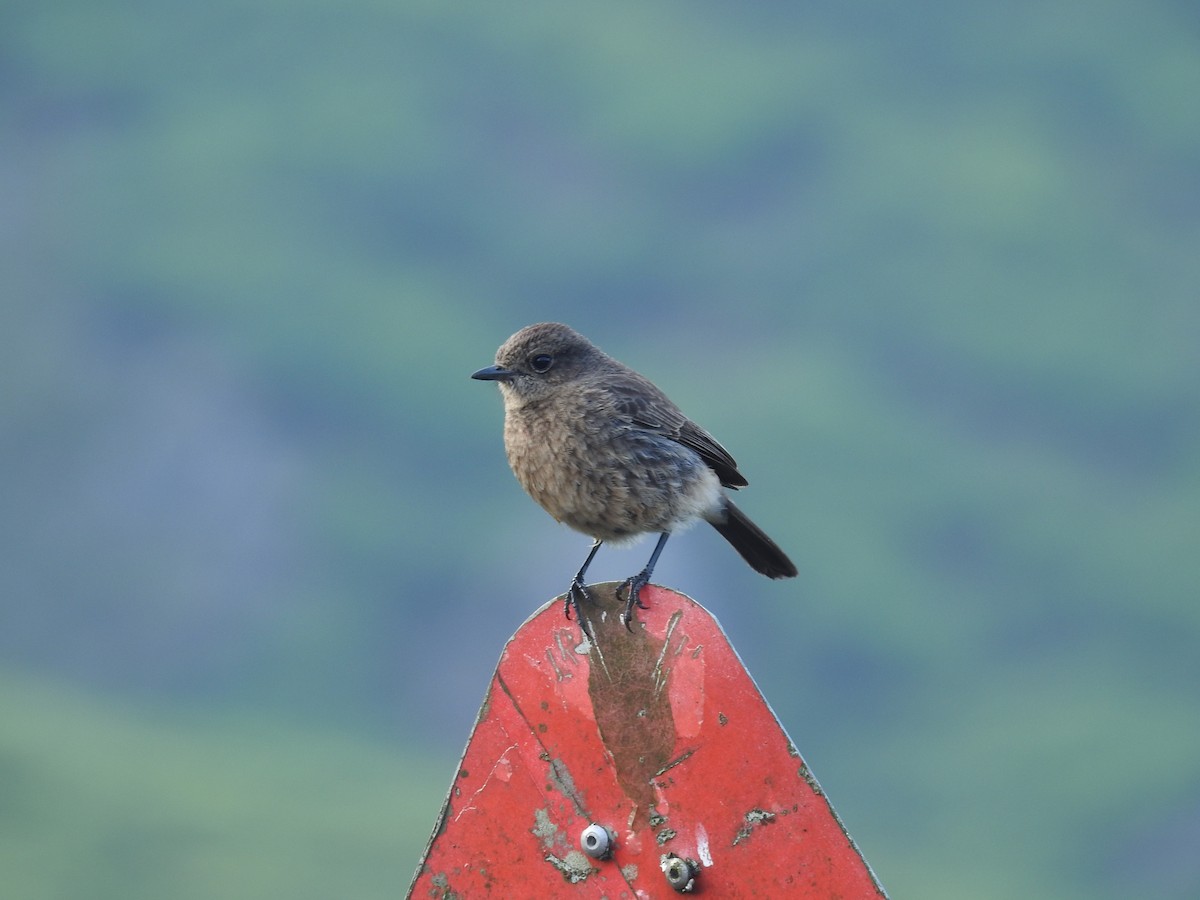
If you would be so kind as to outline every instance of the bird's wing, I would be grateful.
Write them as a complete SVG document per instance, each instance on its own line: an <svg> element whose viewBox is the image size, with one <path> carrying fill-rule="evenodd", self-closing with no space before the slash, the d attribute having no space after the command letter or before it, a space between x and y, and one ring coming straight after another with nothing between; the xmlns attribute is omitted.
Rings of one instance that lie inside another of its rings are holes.
<svg viewBox="0 0 1200 900"><path fill-rule="evenodd" d="M613 378L606 383L617 413L625 417L635 426L667 437L695 451L717 475L724 486L734 488L746 486L748 482L737 469L736 460L709 433L688 418L652 383L631 371L623 377Z"/></svg>

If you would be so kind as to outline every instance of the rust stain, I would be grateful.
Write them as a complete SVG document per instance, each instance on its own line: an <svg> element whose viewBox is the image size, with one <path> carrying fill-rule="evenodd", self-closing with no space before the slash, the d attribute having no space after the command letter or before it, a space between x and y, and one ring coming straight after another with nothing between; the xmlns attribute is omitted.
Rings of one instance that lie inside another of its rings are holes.
<svg viewBox="0 0 1200 900"><path fill-rule="evenodd" d="M663 665L667 642L656 640L639 626L630 634L616 614L590 616L594 649L603 661L602 665L589 667L589 690L600 736L614 762L617 782L636 806L639 816L647 816L655 797L651 780L669 764L676 742L676 730L668 695L663 689L670 673ZM593 594L607 595L612 589L606 584L589 587Z"/></svg>

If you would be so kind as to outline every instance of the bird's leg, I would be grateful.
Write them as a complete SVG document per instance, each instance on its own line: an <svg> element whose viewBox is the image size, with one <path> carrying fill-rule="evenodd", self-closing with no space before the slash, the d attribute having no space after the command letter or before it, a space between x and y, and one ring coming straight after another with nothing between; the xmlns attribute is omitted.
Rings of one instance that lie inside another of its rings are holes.
<svg viewBox="0 0 1200 900"><path fill-rule="evenodd" d="M585 584L583 580L587 570L602 543L597 537L594 541L590 551L583 564L575 575L564 601L564 615L569 620L572 606L574 607L578 621L582 622L583 620L579 605L581 599L589 599Z"/></svg>
<svg viewBox="0 0 1200 900"><path fill-rule="evenodd" d="M636 575L629 578L618 587L617 592L618 598L622 589L627 588L628 592L625 609L621 616L622 621L628 630L632 632L632 623L634 616L634 607L648 608L639 599L640 590L649 583L650 578L659 556L670 534L669 532L662 532L648 562L644 569Z"/></svg>

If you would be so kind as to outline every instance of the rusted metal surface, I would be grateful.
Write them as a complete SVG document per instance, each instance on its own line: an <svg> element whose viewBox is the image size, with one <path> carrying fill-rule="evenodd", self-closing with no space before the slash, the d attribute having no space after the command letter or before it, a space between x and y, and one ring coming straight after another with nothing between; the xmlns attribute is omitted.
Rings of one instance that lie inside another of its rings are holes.
<svg viewBox="0 0 1200 900"><path fill-rule="evenodd" d="M615 582L590 586L593 602L582 607L595 639L585 636L576 622L564 620L561 600L552 601L525 623L507 644L427 850L409 892L412 898L541 897L652 898L673 896L682 886L694 894L722 897L870 898L886 896L711 614L688 597L656 586L646 588L632 635L620 624ZM601 825L612 846L604 848L601 834L588 826Z"/></svg>

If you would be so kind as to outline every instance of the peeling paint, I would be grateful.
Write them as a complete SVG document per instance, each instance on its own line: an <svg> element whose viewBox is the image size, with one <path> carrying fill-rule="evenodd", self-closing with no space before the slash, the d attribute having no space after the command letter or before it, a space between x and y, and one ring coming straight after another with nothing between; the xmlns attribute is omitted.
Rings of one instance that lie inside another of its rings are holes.
<svg viewBox="0 0 1200 900"><path fill-rule="evenodd" d="M747 839L751 834L755 827L765 823L769 823L776 818L776 814L768 811L756 808L746 813L744 817L745 824L738 831L733 840L732 845L736 846L743 840Z"/></svg>
<svg viewBox="0 0 1200 900"><path fill-rule="evenodd" d="M803 779L817 796L821 797L825 796L823 790L811 772L807 765L802 763L798 771L799 776Z"/></svg>
<svg viewBox="0 0 1200 900"><path fill-rule="evenodd" d="M563 874L564 880L571 884L577 884L584 881L593 874L600 871L591 865L585 854L578 850L573 850L568 852L564 858L561 859L549 853L544 859Z"/></svg>
<svg viewBox="0 0 1200 900"><path fill-rule="evenodd" d="M587 813L582 796L576 787L574 780L565 762L559 758L549 759L549 770L548 777L555 787L565 796L571 800L579 816L587 817Z"/></svg>
<svg viewBox="0 0 1200 900"><path fill-rule="evenodd" d="M551 819L549 810L545 808L539 808L534 811L535 825L530 832L539 838L547 849L552 848L561 836L561 832Z"/></svg>
<svg viewBox="0 0 1200 900"><path fill-rule="evenodd" d="M745 817L746 823L754 825L772 821L776 816L776 814L762 809L754 809L747 813Z"/></svg>

